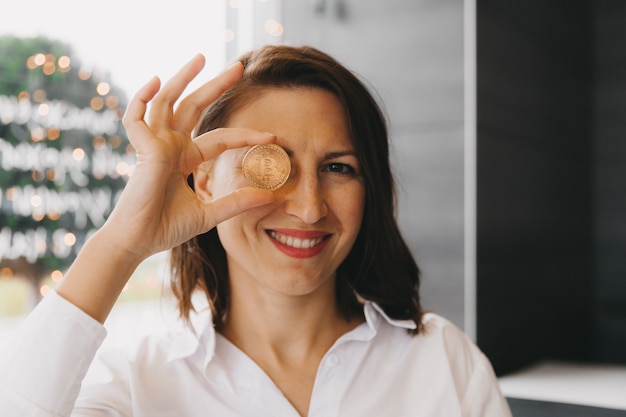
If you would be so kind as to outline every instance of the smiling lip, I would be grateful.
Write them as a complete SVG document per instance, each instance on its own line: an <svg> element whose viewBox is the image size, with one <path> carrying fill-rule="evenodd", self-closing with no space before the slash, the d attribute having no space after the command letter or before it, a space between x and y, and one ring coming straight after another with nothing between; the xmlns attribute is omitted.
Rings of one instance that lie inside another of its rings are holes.
<svg viewBox="0 0 626 417"><path fill-rule="evenodd" d="M295 229L270 229L267 233L270 239L279 250L289 256L297 258L307 258L312 257L320 253L326 246L331 235L325 232L315 231L307 231Z"/></svg>

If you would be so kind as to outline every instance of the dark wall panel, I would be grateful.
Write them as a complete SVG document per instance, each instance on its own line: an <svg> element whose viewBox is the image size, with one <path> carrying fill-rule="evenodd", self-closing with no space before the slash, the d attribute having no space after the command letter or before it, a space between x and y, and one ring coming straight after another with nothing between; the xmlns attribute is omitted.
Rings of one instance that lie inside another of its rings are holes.
<svg viewBox="0 0 626 417"><path fill-rule="evenodd" d="M584 3L531 1L506 2L478 0L477 5L477 150L478 154L477 277L477 342L493 361L497 373L506 373L541 359L552 358L581 360L589 357L589 338L581 337L590 333L591 253L591 209L590 198L591 148L589 137L591 129L590 42L589 10Z"/></svg>

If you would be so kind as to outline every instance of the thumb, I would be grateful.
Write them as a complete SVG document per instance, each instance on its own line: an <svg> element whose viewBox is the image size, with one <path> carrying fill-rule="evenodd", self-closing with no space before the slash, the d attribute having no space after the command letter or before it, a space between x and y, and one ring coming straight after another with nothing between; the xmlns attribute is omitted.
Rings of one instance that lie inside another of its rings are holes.
<svg viewBox="0 0 626 417"><path fill-rule="evenodd" d="M250 187L245 187L234 191L205 204L205 213L204 224L207 231L214 227L218 224L247 210L269 204L275 201L274 193L271 191Z"/></svg>

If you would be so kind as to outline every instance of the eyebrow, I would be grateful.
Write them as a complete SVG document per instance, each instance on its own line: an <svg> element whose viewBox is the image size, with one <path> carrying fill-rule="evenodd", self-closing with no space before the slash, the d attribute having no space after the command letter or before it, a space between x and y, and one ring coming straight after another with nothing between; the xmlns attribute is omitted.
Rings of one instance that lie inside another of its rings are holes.
<svg viewBox="0 0 626 417"><path fill-rule="evenodd" d="M345 156L352 156L357 157L356 152L354 151L341 151L339 152L332 152L328 153L325 155L323 160L328 160Z"/></svg>
<svg viewBox="0 0 626 417"><path fill-rule="evenodd" d="M325 161L345 156L350 156L357 157L357 155L355 151L349 150L345 150L347 151L342 151L330 152L324 155L323 159L321 160ZM291 158L294 156L294 152L288 148L287 148L283 146L288 156Z"/></svg>

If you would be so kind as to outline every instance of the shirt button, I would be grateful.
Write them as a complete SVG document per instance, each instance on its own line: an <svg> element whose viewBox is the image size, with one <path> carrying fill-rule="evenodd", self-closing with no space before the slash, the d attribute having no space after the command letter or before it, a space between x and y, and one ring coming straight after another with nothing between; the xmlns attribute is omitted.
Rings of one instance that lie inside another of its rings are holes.
<svg viewBox="0 0 626 417"><path fill-rule="evenodd" d="M328 356L327 362L330 367L335 367L339 365L340 361L341 360L337 357L338 356L333 354Z"/></svg>

